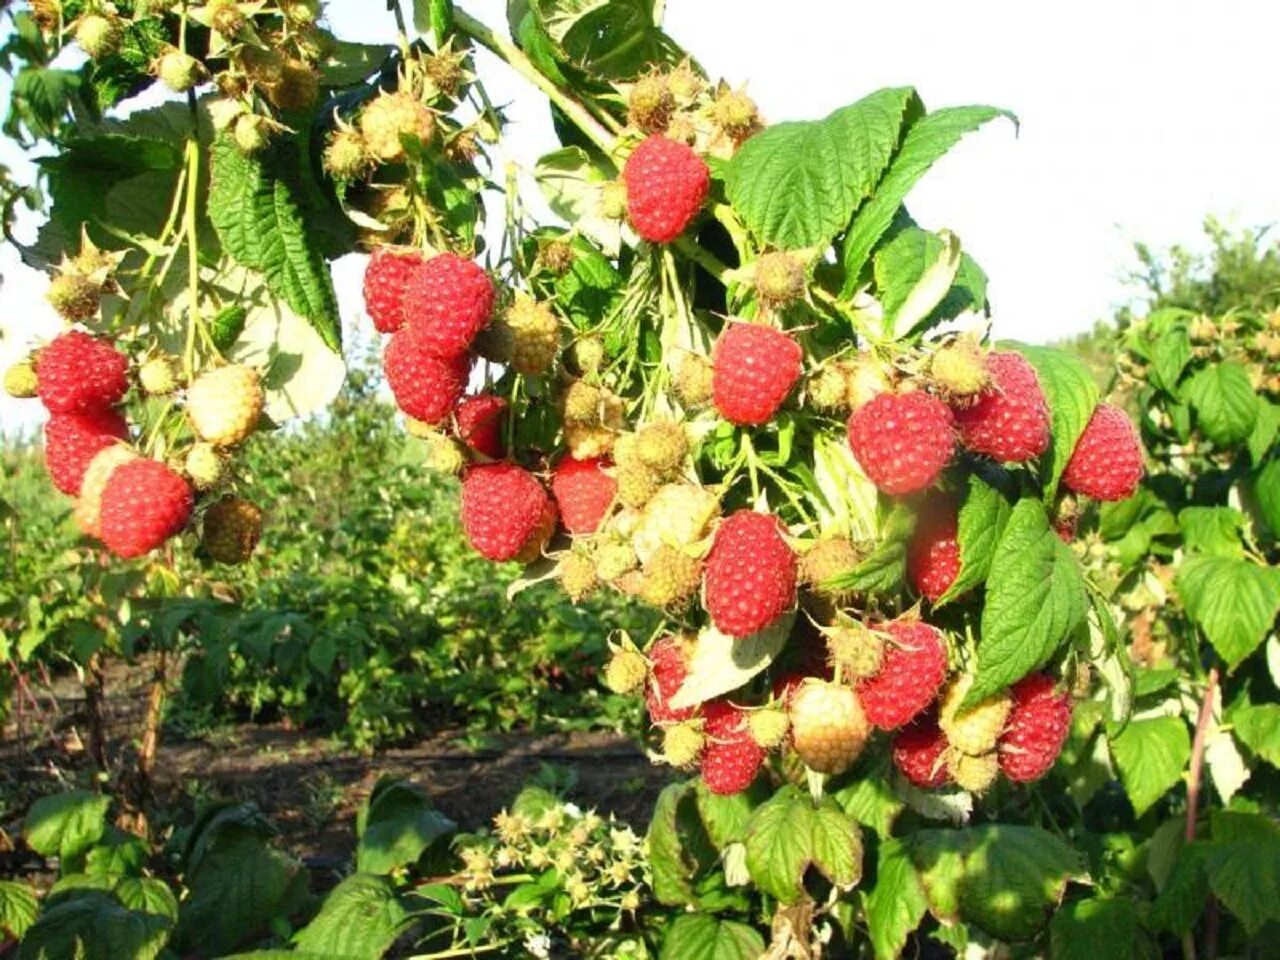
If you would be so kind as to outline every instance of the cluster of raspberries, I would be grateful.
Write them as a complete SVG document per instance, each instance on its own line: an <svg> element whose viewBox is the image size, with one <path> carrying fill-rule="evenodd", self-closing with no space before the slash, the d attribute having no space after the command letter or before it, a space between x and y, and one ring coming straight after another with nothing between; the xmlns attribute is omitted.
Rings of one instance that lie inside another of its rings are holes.
<svg viewBox="0 0 1280 960"><path fill-rule="evenodd" d="M643 687L650 722L662 731L664 759L680 767L697 767L709 791L726 795L747 789L757 779L771 749L781 750L783 772L794 768L793 759L819 774L844 773L861 755L874 729L891 732L893 763L907 781L919 788L935 789L954 784L977 795L989 789L1001 773L1012 782L1025 783L1044 777L1059 756L1069 730L1072 711L1071 699L1047 674L1030 674L1006 692L970 706L963 703L972 679L962 673L948 681L946 644L940 632L919 620L906 618L867 625L866 635L879 645L879 664L851 682L834 682L827 671L781 673L772 686L772 696L763 704L746 706L722 696L693 706L680 703L679 694L688 674L693 640L670 634L660 637L643 656L635 652L619 652L606 675L616 687Z"/></svg>
<svg viewBox="0 0 1280 960"><path fill-rule="evenodd" d="M151 551L184 528L193 510L194 494L185 479L163 462L140 457L128 445L129 427L118 407L129 388L127 357L107 341L73 329L58 336L39 351L35 365L38 395L50 415L45 427L45 464L58 490L78 499L75 514L83 531L97 538L118 557L135 557Z"/></svg>

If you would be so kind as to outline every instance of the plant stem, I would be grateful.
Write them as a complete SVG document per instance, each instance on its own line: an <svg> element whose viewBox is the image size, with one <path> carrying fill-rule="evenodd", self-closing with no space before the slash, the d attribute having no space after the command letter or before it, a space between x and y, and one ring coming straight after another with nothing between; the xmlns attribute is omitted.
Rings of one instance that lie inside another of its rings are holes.
<svg viewBox="0 0 1280 960"><path fill-rule="evenodd" d="M512 938L487 945L475 947L463 947L425 954L416 954L411 956L406 960L442 960L446 958L470 956L483 953L487 953L504 948L515 942Z"/></svg>
<svg viewBox="0 0 1280 960"><path fill-rule="evenodd" d="M530 60L511 42L460 8L455 6L453 15L456 28L500 58L520 75L539 89L558 107L605 153L612 157L617 145L616 138L579 102L542 74Z"/></svg>
<svg viewBox="0 0 1280 960"><path fill-rule="evenodd" d="M1218 679L1218 669L1215 665L1209 671L1204 695L1197 720L1191 755L1187 791L1188 795L1185 834L1186 841L1191 842L1195 840L1204 751L1216 698Z"/></svg>
<svg viewBox="0 0 1280 960"><path fill-rule="evenodd" d="M187 141L187 162L188 168L186 206L184 213L184 230L188 247L188 322L186 344L184 355L184 372L189 383L194 377L196 330L200 322L198 301L199 271L197 227L197 217L199 166L199 143L195 134Z"/></svg>

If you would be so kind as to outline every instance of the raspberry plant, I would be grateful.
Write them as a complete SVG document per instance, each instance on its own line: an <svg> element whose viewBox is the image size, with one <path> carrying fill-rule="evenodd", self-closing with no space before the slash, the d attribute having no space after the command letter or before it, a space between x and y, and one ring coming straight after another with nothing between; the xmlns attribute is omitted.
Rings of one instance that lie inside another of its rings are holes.
<svg viewBox="0 0 1280 960"><path fill-rule="evenodd" d="M461 526L479 555L528 567L514 591L554 579L574 603L609 592L654 606L664 621L651 636L612 635L608 684L645 697L658 760L697 774L663 792L647 835L653 902L620 909L617 921L663 957L895 955L926 937L959 951L1000 941L1065 956L1090 941L1127 956L1176 937L1191 944L1209 891L1240 923L1225 932L1243 942L1277 919L1274 904L1247 897L1223 865L1240 855L1273 872L1276 828L1260 805L1213 816L1209 840L1197 839L1200 765L1226 671L1248 661L1274 622L1280 589L1243 514L1217 505L1168 530L1135 428L1068 350L990 341L986 275L952 232L918 225L904 205L913 184L969 131L1011 115L984 105L927 110L913 88L881 89L821 119L768 124L743 90L710 78L661 28L649 3L513 3L508 37L443 0L415 4L419 40L360 47L329 36L312 3L86 4L49 0L22 15L31 70L47 74L50 50L75 41L91 59L57 104L16 101L14 129L58 144L43 170L54 207L27 259L52 271L49 300L73 327L5 377L11 393L38 396L53 414L46 440L51 475L81 502L84 529L121 558L147 554L199 527L205 561L240 561L252 550L262 518L235 453L250 433L326 406L342 381L341 326L327 261L358 248L372 252L362 290L392 396L439 471L460 474ZM1115 615L1118 597L1074 537L1097 500L1103 536L1156 516L1149 540L1180 531L1188 554L1178 573L1190 633L1170 674L1136 671ZM1229 363L1198 367L1190 329L1168 349L1129 342L1169 409L1144 429L1172 430L1185 445L1192 423L1217 447L1248 442L1250 481L1241 486L1274 521L1274 412ZM477 43L504 60L549 100L562 148L503 178L500 230L483 231L486 187L499 185L484 152L504 126L471 62ZM1174 786L1189 759L1184 846L1163 826L1143 849L1154 890L1140 872L1137 842L1088 810L1112 763L1139 818ZM1243 745L1272 760L1275 719L1242 678L1230 690ZM118 119L99 116L154 81L187 99ZM561 222L539 224L526 207L534 184ZM544 893L553 901L569 868L553 864ZM1203 670L1198 629L1224 663ZM1198 755L1181 718L1193 702ZM488 860L464 853L474 883Z"/></svg>

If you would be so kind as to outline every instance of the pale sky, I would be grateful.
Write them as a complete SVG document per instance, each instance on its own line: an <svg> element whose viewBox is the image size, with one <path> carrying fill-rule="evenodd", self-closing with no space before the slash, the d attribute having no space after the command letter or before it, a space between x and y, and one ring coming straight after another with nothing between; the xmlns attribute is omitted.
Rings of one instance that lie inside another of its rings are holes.
<svg viewBox="0 0 1280 960"><path fill-rule="evenodd" d="M1021 132L1000 121L967 138L923 179L907 200L914 216L925 228L953 230L989 274L996 335L1041 342L1088 329L1129 297L1120 278L1134 263L1130 244L1137 238L1161 247L1200 241L1199 223L1210 212L1239 227L1280 222L1280 77L1274 50L1280 31L1280 5L1262 1L1084 0L1067 4L1002 0L946 0L853 4L831 0L668 0L666 27L714 76L745 84L768 120L817 118L880 87L913 84L930 107L984 102L1010 109L1021 119ZM58 325L42 302L44 279L21 267L11 246L1 246L0 363L7 364L35 337L48 336ZM526 167L555 145L545 105L520 79L486 55L479 67L495 102L513 102L507 151ZM392 24L380 0L330 0L329 18L338 35L351 40L387 41ZM359 262L341 262L335 276L348 325L360 317ZM40 405L0 399L0 430L31 421ZM495 26L505 23L503 0L471 0L460 5ZM0 149L0 159L13 165L13 149Z"/></svg>

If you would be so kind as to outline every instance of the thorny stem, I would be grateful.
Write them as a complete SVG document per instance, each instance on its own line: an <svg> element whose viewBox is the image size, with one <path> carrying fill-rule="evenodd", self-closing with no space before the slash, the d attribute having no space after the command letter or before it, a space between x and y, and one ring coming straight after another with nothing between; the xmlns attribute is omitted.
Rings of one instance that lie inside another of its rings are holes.
<svg viewBox="0 0 1280 960"><path fill-rule="evenodd" d="M504 61L519 74L539 89L577 125L602 151L611 156L616 148L616 139L584 106L543 75L514 44L460 8L454 7L454 26Z"/></svg>
<svg viewBox="0 0 1280 960"><path fill-rule="evenodd" d="M1204 752L1216 700L1219 675L1218 669L1215 665L1208 672L1204 695L1197 718L1189 769L1187 791L1187 810L1184 836L1187 843L1195 841L1199 802L1199 795L1202 778ZM1216 952L1217 928L1217 911L1216 902L1211 896L1206 909L1205 934L1206 960L1212 960ZM1197 960L1194 936L1189 931L1182 939L1183 952L1186 960Z"/></svg>

